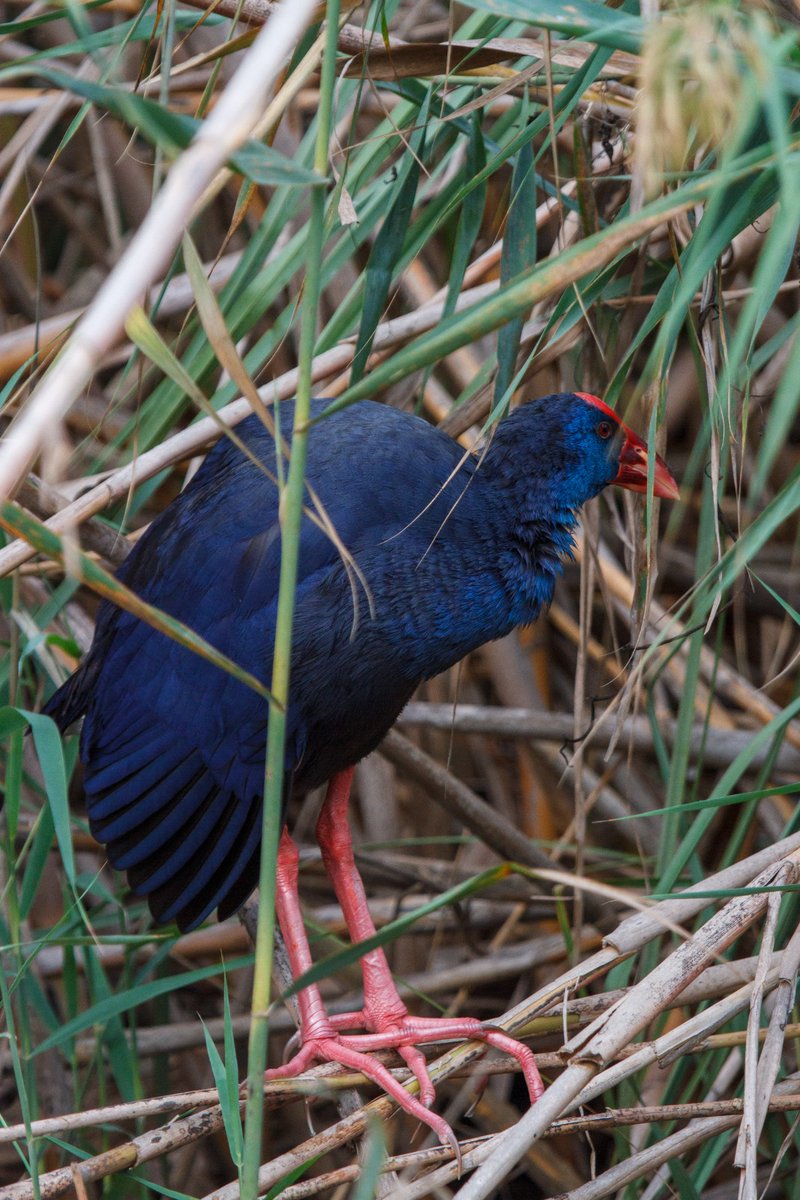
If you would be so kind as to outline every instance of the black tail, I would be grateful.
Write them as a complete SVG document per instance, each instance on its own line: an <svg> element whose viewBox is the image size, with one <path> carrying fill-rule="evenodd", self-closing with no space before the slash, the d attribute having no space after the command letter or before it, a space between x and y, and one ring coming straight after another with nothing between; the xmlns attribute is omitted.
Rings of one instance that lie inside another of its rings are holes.
<svg viewBox="0 0 800 1200"><path fill-rule="evenodd" d="M42 709L43 713L54 719L63 734L71 725L85 714L92 691L99 664L90 651L81 665L57 690Z"/></svg>

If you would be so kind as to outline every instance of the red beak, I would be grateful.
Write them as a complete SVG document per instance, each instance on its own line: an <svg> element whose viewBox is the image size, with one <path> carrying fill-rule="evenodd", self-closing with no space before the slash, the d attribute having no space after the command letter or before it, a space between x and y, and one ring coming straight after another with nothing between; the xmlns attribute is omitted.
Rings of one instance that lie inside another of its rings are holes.
<svg viewBox="0 0 800 1200"><path fill-rule="evenodd" d="M631 491L646 493L648 472L648 449L646 444L625 425L620 424L626 439L622 446L619 461L619 470L612 482ZM654 496L677 501L680 497L678 485L661 457L656 453L654 473Z"/></svg>
<svg viewBox="0 0 800 1200"><path fill-rule="evenodd" d="M619 457L619 470L612 482L629 490L641 493L647 493L648 461L648 449L646 443L624 424L617 415L605 402L595 395L578 392L576 396L607 414L619 428L625 437ZM654 482L654 496L677 501L680 497L678 485L661 457L655 453Z"/></svg>

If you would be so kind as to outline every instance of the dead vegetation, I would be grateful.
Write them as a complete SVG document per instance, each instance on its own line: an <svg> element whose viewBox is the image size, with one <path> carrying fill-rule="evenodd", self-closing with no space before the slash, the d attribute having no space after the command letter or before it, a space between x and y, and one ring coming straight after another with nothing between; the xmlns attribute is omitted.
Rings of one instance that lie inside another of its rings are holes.
<svg viewBox="0 0 800 1200"><path fill-rule="evenodd" d="M303 1196L624 1197L789 1197L797 1194L797 872L798 684L798 223L800 219L797 28L782 9L710 5L724 68L716 78L703 5L676 11L655 49L644 15L599 5L537 4L537 25L524 25L518 0L448 7L436 0L369 6L343 14L333 95L320 91L321 30L322 7L257 2L148 6L126 0L60 9L6 0L0 47L0 386L3 390L2 506L3 786L2 924L4 1036L0 1044L0 1193L4 1198L152 1194L234 1198L242 1135L236 1094L250 1021L252 943L237 921L183 935L152 930L145 909L108 870L82 816L73 740L64 751L27 718L87 648L102 582L227 423L295 393L315 123L326 104L333 113L317 340L310 368L318 396L373 396L420 410L469 446L508 398L574 388L600 392L666 453L683 495L671 512L629 495L593 505L551 612L534 629L487 647L418 695L378 754L359 766L353 820L377 927L386 931L390 961L417 1011L473 1014L530 1039L549 1090L532 1110L508 1063L473 1046L443 1047L434 1067L439 1107L461 1139L462 1164L353 1079L319 1068L309 1080L267 1085L260 1193ZM291 815L304 854L302 884L317 957L340 952L342 927L313 844L314 796ZM732 63L741 76L724 125L693 122L691 106L729 85ZM334 1007L353 1008L359 975L347 952L323 986ZM275 1006L269 1056L278 1063L293 1026L290 1010ZM669 145L655 146L652 103L670 104ZM272 40L252 41L266 19L283 20ZM639 124L641 88L649 104L646 147ZM664 70L682 84L664 99Z"/></svg>

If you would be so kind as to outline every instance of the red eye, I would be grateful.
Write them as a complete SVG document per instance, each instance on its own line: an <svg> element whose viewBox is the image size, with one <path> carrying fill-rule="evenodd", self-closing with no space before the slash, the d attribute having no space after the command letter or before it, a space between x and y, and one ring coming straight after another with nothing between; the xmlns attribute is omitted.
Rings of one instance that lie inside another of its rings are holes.
<svg viewBox="0 0 800 1200"><path fill-rule="evenodd" d="M600 438L605 440L612 436L612 426L610 422L603 420L597 424L597 433Z"/></svg>

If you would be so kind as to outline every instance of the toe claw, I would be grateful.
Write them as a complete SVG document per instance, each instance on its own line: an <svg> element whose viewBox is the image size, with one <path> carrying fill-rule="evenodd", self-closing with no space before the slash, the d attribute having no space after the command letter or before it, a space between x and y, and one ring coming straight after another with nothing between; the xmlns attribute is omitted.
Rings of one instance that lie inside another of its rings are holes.
<svg viewBox="0 0 800 1200"><path fill-rule="evenodd" d="M446 1130L445 1139L453 1152L457 1168L457 1180L461 1178L463 1167L463 1159L460 1144L453 1131L448 1125L445 1125Z"/></svg>
<svg viewBox="0 0 800 1200"><path fill-rule="evenodd" d="M469 1018L416 1018L382 1021L366 1020L368 1034L353 1034L342 1032L365 1014L349 1013L326 1019L324 1027L317 1027L290 1062L267 1073L267 1078L284 1078L300 1074L315 1061L329 1061L359 1072L380 1088L408 1114L433 1131L442 1144L451 1147L460 1177L463 1165L460 1144L445 1119L430 1111L436 1096L426 1059L418 1044L454 1038L474 1039L512 1056L522 1071L533 1103L540 1097L544 1089L531 1049L501 1029ZM419 1096L410 1094L387 1069L368 1052L372 1050L394 1048L406 1063L418 1083Z"/></svg>

